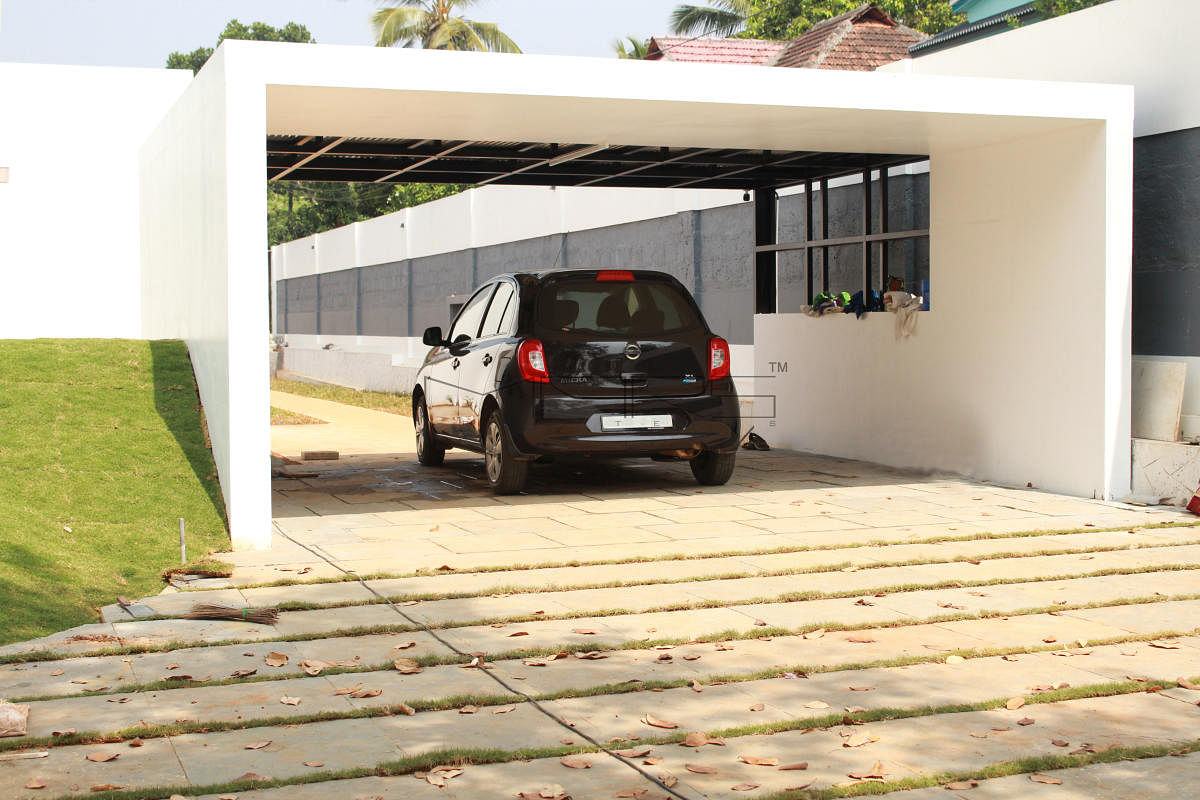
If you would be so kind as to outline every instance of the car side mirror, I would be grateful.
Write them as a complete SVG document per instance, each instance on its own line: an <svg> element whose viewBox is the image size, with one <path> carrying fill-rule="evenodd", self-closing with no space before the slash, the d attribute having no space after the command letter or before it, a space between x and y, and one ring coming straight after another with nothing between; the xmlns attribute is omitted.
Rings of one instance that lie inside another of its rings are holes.
<svg viewBox="0 0 1200 800"><path fill-rule="evenodd" d="M422 340L424 345L431 347L435 347L444 344L441 328L436 326L425 329Z"/></svg>

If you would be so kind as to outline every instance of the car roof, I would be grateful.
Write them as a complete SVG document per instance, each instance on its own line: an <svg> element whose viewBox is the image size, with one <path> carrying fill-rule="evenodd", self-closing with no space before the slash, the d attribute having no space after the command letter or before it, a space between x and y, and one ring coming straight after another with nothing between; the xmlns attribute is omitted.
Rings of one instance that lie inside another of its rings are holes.
<svg viewBox="0 0 1200 800"><path fill-rule="evenodd" d="M541 270L503 273L491 277L489 281L501 278L530 279L540 282L560 276L585 276L589 273L597 273L603 271L627 271L632 273L635 278L665 278L674 280L673 276L666 272L657 270L638 269L618 267L582 267L578 268L556 268Z"/></svg>

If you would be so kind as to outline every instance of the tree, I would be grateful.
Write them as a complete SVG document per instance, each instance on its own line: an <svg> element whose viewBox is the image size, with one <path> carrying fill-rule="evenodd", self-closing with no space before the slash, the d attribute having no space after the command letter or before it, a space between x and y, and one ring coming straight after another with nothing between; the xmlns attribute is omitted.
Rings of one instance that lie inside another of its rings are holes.
<svg viewBox="0 0 1200 800"><path fill-rule="evenodd" d="M649 39L638 39L632 36L627 36L623 39L618 39L613 42L613 46L618 58L625 59L644 59L647 54L649 46Z"/></svg>
<svg viewBox="0 0 1200 800"><path fill-rule="evenodd" d="M728 36L738 32L747 37L767 39L793 39L817 23L851 10L861 4L861 0L708 0L708 7L678 5L672 15L672 32L683 35L709 35ZM929 34L937 33L962 21L963 17L953 12L950 0L876 0L876 4L901 24ZM1086 0L1059 0L1059 2L1086 2Z"/></svg>
<svg viewBox="0 0 1200 800"><path fill-rule="evenodd" d="M418 44L425 49L485 51L520 53L520 49L495 23L481 22L454 15L455 7L465 7L479 0L390 0L394 7L381 9L372 15L371 22L375 30L377 46L400 46L407 47Z"/></svg>
<svg viewBox="0 0 1200 800"><path fill-rule="evenodd" d="M1103 3L1109 0L1035 0L1035 9L1041 14L1047 17L1059 16Z"/></svg>
<svg viewBox="0 0 1200 800"><path fill-rule="evenodd" d="M247 26L232 18L217 39L217 46L227 39L242 40L291 42L300 43L314 43L315 41L307 28L294 22L289 22L281 28L276 28L265 23L256 21ZM214 53L215 48L201 47L189 53L173 52L168 55L166 67L173 69L191 69L195 75Z"/></svg>

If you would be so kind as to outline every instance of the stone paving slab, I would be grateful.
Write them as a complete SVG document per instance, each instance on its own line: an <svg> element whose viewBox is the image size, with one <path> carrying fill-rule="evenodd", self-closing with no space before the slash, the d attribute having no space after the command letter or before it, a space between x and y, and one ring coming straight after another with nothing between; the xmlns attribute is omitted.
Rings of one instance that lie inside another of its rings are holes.
<svg viewBox="0 0 1200 800"><path fill-rule="evenodd" d="M1042 772L1062 781L1061 785L1032 783L1028 775L1016 775L980 781L978 786L968 791L948 791L942 786L881 795L892 800L1009 800L1017 796L1025 800L1128 800L1132 798L1171 797L1183 798L1194 792L1200 783L1200 753L1192 753L1179 757L1163 757L1085 766L1071 769Z"/></svg>

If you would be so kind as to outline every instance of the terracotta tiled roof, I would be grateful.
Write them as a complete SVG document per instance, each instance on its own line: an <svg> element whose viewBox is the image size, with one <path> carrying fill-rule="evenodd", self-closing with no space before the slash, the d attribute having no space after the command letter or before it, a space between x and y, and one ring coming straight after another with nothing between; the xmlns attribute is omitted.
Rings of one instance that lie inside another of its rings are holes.
<svg viewBox="0 0 1200 800"><path fill-rule="evenodd" d="M773 66L872 71L878 67L908 57L908 46L927 38L924 34L897 24L886 12L871 4L863 4L855 9L815 25L792 42L769 63Z"/></svg>
<svg viewBox="0 0 1200 800"><path fill-rule="evenodd" d="M927 38L924 34L897 24L887 13L870 3L865 3L852 10L816 24L793 41L782 41L736 38L651 37L646 60L779 66L786 67L871 71L882 65L909 57L908 47Z"/></svg>
<svg viewBox="0 0 1200 800"><path fill-rule="evenodd" d="M652 37L645 60L661 60L685 62L762 65L768 62L786 48L789 43L784 41L732 38L708 38Z"/></svg>

